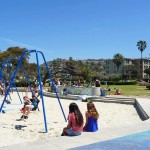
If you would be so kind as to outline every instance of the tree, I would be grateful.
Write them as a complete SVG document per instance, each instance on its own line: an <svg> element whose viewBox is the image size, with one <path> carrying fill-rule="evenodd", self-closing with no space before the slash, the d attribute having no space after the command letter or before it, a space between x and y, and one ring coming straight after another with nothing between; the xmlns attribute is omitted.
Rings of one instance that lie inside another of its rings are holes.
<svg viewBox="0 0 150 150"><path fill-rule="evenodd" d="M126 80L127 79L136 79L138 76L138 71L136 67L137 66L131 66L129 67L124 67L124 74L123 74Z"/></svg>
<svg viewBox="0 0 150 150"><path fill-rule="evenodd" d="M146 49L147 45L146 41L141 41L141 40L137 42L138 49L140 50L141 54L141 80L143 77L142 73L143 75L143 62L142 58L143 60L142 55L143 51Z"/></svg>
<svg viewBox="0 0 150 150"><path fill-rule="evenodd" d="M0 61L2 61L9 57L10 58L19 58L17 57L21 56L22 52L26 49L24 48L15 47L11 47L9 48L5 51L1 52L0 59ZM28 59L28 56L27 56L23 59ZM25 60L23 61L28 61L26 60Z"/></svg>
<svg viewBox="0 0 150 150"><path fill-rule="evenodd" d="M150 77L150 68L148 68L144 70L144 73L148 74Z"/></svg>
<svg viewBox="0 0 150 150"><path fill-rule="evenodd" d="M142 59L142 54L145 49L146 49L147 45L146 41L141 41L141 40L137 42L138 51L139 49L141 53L141 61Z"/></svg>
<svg viewBox="0 0 150 150"><path fill-rule="evenodd" d="M72 61L73 59L73 57L69 57L69 60Z"/></svg>
<svg viewBox="0 0 150 150"><path fill-rule="evenodd" d="M8 58L15 58L17 59L15 60L11 59L13 60L9 61L9 65L11 65L11 71L9 68L9 74L8 73L7 68L6 66L3 70L3 74L5 74L2 76L6 76L6 78L10 73L10 71L12 75L13 73L14 72L17 65L18 65L18 61L17 58L21 58L19 57L23 54L22 53L26 48L13 47L9 47L6 51L2 51L0 54L0 62L2 62ZM31 74L36 74L33 72L37 72L36 66L35 68L33 64L33 68L31 63L30 67L31 65L32 69L31 67L31 71L30 69L28 61L29 59L30 54L27 53L27 55L26 53L22 60L22 63L28 75ZM20 77L24 76L24 75L23 71L21 67L19 67L19 70L16 76L17 79L21 78Z"/></svg>
<svg viewBox="0 0 150 150"><path fill-rule="evenodd" d="M117 53L117 54L114 55L113 60L114 63L117 67L117 73L118 71L120 66L123 62L124 58L122 54Z"/></svg>

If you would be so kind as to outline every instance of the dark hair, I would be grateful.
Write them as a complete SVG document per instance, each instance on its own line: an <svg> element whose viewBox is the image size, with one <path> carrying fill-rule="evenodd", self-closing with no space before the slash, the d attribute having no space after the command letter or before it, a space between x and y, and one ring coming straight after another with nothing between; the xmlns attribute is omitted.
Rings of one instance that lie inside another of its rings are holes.
<svg viewBox="0 0 150 150"><path fill-rule="evenodd" d="M80 126L83 125L83 116L78 107L76 103L71 103L69 106L69 113L70 113L74 112L76 121L76 124Z"/></svg>

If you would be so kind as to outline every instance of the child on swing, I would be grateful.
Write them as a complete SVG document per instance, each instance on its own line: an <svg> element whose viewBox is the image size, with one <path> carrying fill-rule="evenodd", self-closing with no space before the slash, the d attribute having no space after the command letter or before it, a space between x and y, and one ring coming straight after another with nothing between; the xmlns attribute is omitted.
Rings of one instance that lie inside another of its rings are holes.
<svg viewBox="0 0 150 150"><path fill-rule="evenodd" d="M33 94L32 99L30 99L26 96L23 97L24 102L24 106L22 111L23 115L22 114L21 119L24 119L22 118L27 119L30 112L35 106L36 108L39 102L39 99L34 95Z"/></svg>
<svg viewBox="0 0 150 150"><path fill-rule="evenodd" d="M67 127L63 129L63 132L61 136L66 136L64 135L72 136L76 136L81 135L83 128L83 123L84 125L82 113L80 111L76 103L71 103L69 106L69 112L68 119L68 123Z"/></svg>
<svg viewBox="0 0 150 150"><path fill-rule="evenodd" d="M90 102L88 102L87 105L87 110L85 114L86 120L85 127L84 125L83 131L90 132L96 132L98 129L98 121L99 115L95 107L94 103Z"/></svg>

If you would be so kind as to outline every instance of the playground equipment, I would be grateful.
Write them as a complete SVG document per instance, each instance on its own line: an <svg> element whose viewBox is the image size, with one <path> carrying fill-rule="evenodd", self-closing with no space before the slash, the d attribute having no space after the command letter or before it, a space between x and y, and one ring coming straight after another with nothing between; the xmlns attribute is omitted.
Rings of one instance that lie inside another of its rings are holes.
<svg viewBox="0 0 150 150"><path fill-rule="evenodd" d="M15 60L19 61L18 60L18 58L8 58L6 59L2 62L0 64L1 64L0 73L0 78L1 82L3 82L7 87L9 85L10 79L12 75L12 73L11 69L12 65L11 62ZM3 75L3 72L5 68L6 68L6 69L8 73L6 74L9 74L9 79L5 79ZM13 82L12 86L13 84L13 88L14 86L16 90L21 103L22 105L22 101L17 88L15 82ZM10 94L8 94L11 100L13 99L11 98Z"/></svg>
<svg viewBox="0 0 150 150"><path fill-rule="evenodd" d="M61 104L59 97L57 93L56 89L51 73L46 61L44 55L41 51L33 50L27 50L23 51L23 52L18 61L18 63L13 75L11 78L11 80L6 92L4 99L0 108L0 112L1 112L5 101L6 101L6 98L9 92L11 87L14 82L14 80L19 69L19 67L20 67L24 66L22 65L22 61L24 57L26 54L35 53L36 57L36 60L38 68L37 70L39 83L40 87L40 94L42 101L42 105L44 120L45 128L45 132L48 132L47 123L45 109L43 94L42 87L42 80L40 72L39 57L38 53L39 55L40 53L42 58L43 58L46 69L50 78L50 80L52 84L54 91L56 94L56 96L58 100L60 107L64 117L65 121L67 121L66 117ZM27 75L26 78L28 81ZM25 71L24 68L23 70Z"/></svg>

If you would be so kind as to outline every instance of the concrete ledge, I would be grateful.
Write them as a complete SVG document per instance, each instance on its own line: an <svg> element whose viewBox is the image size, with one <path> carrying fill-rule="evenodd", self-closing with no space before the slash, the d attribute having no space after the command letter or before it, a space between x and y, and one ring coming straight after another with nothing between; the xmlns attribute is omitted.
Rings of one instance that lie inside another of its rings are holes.
<svg viewBox="0 0 150 150"><path fill-rule="evenodd" d="M77 98L78 96L64 95L62 95L58 94L59 98L64 99L77 100ZM46 92L42 93L44 94L44 96L52 97L56 98L56 94L54 93Z"/></svg>
<svg viewBox="0 0 150 150"><path fill-rule="evenodd" d="M137 100L135 101L135 105L134 105L142 121L149 119L149 117L142 107L141 106Z"/></svg>
<svg viewBox="0 0 150 150"><path fill-rule="evenodd" d="M99 99L100 100L96 99L98 100L91 100L97 102L111 103L116 103L123 104L134 105L136 103L133 101L127 100L129 101L125 100L127 101L117 100L111 100L107 99L109 100L105 99L107 100Z"/></svg>

